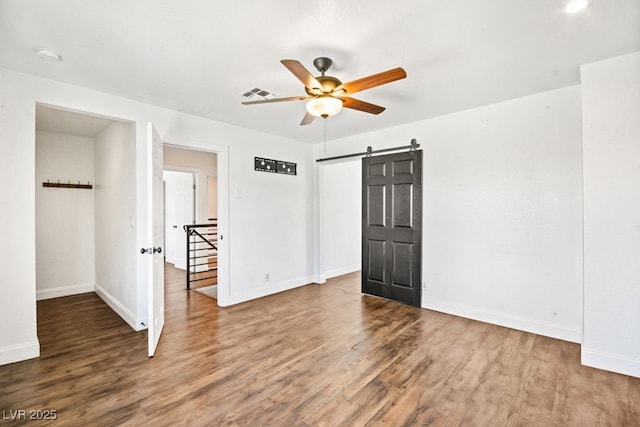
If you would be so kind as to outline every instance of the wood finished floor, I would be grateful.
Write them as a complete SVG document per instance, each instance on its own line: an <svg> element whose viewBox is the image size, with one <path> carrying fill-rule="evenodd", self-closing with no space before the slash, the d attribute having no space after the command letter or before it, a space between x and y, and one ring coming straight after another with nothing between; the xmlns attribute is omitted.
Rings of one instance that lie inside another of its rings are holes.
<svg viewBox="0 0 640 427"><path fill-rule="evenodd" d="M360 295L358 273L331 280L325 285L312 285L227 308L217 308L213 299L184 290L184 272L166 267L166 325L155 358L146 358L146 332L135 333L93 293L38 302L38 332L41 345L41 358L0 367L0 409L4 411L23 409L56 409L59 419L41 425L262 426L460 425L479 426L640 426L640 379L581 366L578 345ZM39 425L33 421L17 425ZM12 424L0 418L0 424Z"/></svg>

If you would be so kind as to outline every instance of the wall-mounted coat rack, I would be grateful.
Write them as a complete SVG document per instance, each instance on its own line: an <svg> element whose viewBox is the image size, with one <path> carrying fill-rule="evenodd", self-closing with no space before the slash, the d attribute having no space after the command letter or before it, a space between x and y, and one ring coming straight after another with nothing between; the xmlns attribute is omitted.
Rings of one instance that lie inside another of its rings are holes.
<svg viewBox="0 0 640 427"><path fill-rule="evenodd" d="M78 180L77 184L72 183L71 184L69 180L68 183L60 183L59 179L57 183L53 183L48 180L46 181L48 182L43 182L43 187L65 188L86 189L92 189L93 187L89 182L86 184L81 184Z"/></svg>

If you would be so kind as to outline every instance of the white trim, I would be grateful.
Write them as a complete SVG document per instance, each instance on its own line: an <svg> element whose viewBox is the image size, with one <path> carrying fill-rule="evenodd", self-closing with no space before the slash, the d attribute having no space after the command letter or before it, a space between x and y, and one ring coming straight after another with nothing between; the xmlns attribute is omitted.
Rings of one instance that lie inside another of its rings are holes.
<svg viewBox="0 0 640 427"><path fill-rule="evenodd" d="M640 359L637 359L617 354L609 353L583 347L581 353L581 361L582 365L588 366L609 371L640 378Z"/></svg>
<svg viewBox="0 0 640 427"><path fill-rule="evenodd" d="M466 305L459 304L428 298L423 292L423 296L422 307L428 309L454 315L510 328L576 343L582 343L582 331L569 329L561 325L543 321L515 316L509 314Z"/></svg>
<svg viewBox="0 0 640 427"><path fill-rule="evenodd" d="M354 264L352 265L345 266L335 269L325 271L323 277L327 279L347 274L357 271L361 270L361 264Z"/></svg>
<svg viewBox="0 0 640 427"><path fill-rule="evenodd" d="M4 365L29 359L38 358L40 355L40 349L37 337L35 341L12 346L0 348L0 365Z"/></svg>
<svg viewBox="0 0 640 427"><path fill-rule="evenodd" d="M304 276L274 285L267 287L255 289L235 295L231 295L225 300L223 305L218 298L218 306L226 306L240 303L263 297L307 285L311 284L312 281L310 276Z"/></svg>
<svg viewBox="0 0 640 427"><path fill-rule="evenodd" d="M92 283L85 283L81 284L44 289L38 289L36 292L36 299L37 301L61 297L85 293L93 292L95 288L95 283L91 282Z"/></svg>
<svg viewBox="0 0 640 427"><path fill-rule="evenodd" d="M167 164L163 164L163 171L190 173L196 174L197 173L205 173L208 175L210 174L204 169L192 167ZM176 149L187 150L191 149L186 147L169 144L163 144L163 147L167 147ZM203 151L201 150L190 150L193 151Z"/></svg>
<svg viewBox="0 0 640 427"><path fill-rule="evenodd" d="M146 329L146 321L139 319L137 319L135 314L98 284L96 282L95 287L95 291L97 295L133 329L136 331Z"/></svg>
<svg viewBox="0 0 640 427"><path fill-rule="evenodd" d="M314 161L314 176L317 198L315 209L314 240L314 245L315 261L313 279L314 283L322 284L326 283L327 275L324 269L326 247L325 222L325 210L324 190L323 182L325 173L324 164L318 163Z"/></svg>

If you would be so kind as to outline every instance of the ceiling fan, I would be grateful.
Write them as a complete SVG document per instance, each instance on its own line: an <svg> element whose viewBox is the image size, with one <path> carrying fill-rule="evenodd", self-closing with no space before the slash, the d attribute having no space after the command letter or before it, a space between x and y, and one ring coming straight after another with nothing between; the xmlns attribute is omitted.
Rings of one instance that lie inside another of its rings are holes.
<svg viewBox="0 0 640 427"><path fill-rule="evenodd" d="M299 125L308 125L317 117L327 118L338 113L343 107L357 110L373 114L379 114L384 111L384 107L359 100L350 96L351 94L405 78L407 73L400 67L345 83L334 77L325 75L325 72L332 66L332 60L325 57L318 57L313 62L314 66L322 75L315 77L298 61L289 59L280 60L282 64L298 78L304 85L307 96L298 96L241 102L246 105L302 100L308 100L306 106L307 112Z"/></svg>

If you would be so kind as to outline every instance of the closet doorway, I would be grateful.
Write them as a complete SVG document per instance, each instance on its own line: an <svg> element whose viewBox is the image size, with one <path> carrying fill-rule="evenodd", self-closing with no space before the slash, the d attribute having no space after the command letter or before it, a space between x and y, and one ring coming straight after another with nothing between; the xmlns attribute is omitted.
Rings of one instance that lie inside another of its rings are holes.
<svg viewBox="0 0 640 427"><path fill-rule="evenodd" d="M125 305L125 301L136 301L138 290L136 286L136 237L135 226L136 204L136 163L135 125L131 122L91 115L39 104L36 108L35 169L36 193L36 299L41 300L94 291L135 330L143 329L135 315L137 307Z"/></svg>

